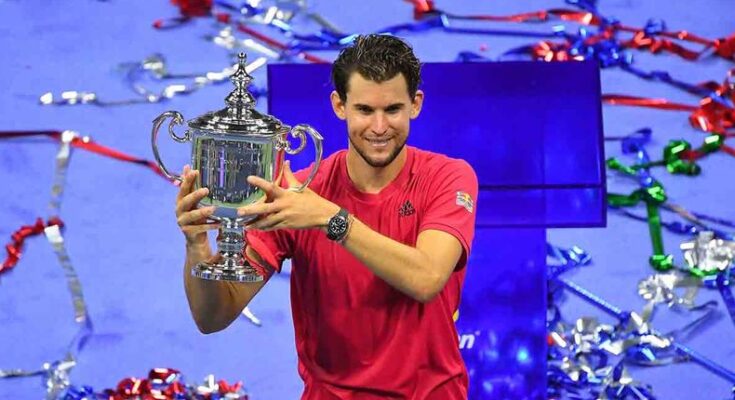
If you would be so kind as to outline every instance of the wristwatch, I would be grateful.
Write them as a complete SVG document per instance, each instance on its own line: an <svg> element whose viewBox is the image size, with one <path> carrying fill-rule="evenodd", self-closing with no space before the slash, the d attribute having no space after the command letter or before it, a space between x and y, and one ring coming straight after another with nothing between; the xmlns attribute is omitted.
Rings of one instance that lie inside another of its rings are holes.
<svg viewBox="0 0 735 400"><path fill-rule="evenodd" d="M327 224L327 235L328 239L335 241L340 241L344 238L348 231L349 225L349 215L347 209L341 208L337 214L330 218Z"/></svg>

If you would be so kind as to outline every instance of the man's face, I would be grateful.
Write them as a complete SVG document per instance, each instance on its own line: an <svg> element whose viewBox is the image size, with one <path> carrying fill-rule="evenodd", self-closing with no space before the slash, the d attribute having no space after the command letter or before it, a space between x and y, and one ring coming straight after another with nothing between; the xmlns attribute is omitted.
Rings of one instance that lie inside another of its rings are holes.
<svg viewBox="0 0 735 400"><path fill-rule="evenodd" d="M410 98L405 77L400 73L391 79L380 83L365 79L359 73L355 72L349 77L346 101L342 102L337 93L333 92L331 96L332 105L336 115L346 121L351 148L355 150L369 166L380 168L389 165L400 153L406 142L409 130L410 120L418 117L423 100L423 92L418 90L414 99Z"/></svg>

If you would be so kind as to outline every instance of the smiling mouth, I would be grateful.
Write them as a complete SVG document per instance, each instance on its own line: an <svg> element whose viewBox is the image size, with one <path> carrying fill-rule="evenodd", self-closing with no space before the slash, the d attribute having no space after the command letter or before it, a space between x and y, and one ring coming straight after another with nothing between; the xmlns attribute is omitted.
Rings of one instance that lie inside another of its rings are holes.
<svg viewBox="0 0 735 400"><path fill-rule="evenodd" d="M371 146L375 148L379 148L386 147L388 143L391 139L389 138L387 139L364 139L369 142Z"/></svg>

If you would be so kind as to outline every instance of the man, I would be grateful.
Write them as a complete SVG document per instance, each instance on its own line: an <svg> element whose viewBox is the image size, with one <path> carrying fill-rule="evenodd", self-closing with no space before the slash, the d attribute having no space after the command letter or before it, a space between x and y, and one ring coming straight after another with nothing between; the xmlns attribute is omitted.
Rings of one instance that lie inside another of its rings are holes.
<svg viewBox="0 0 735 400"><path fill-rule="evenodd" d="M264 191L270 201L241 208L238 214L262 216L249 225L247 256L266 270L266 280L256 283L211 282L190 277L190 267L212 255L205 232L217 226L205 223L212 208L194 209L207 190L190 191L197 172L186 170L177 202L178 222L187 240L187 257L184 273L186 291L192 314L201 332L208 333L226 328L287 258L292 258L291 297L300 375L306 384L302 399L466 399L468 376L460 354L453 316L458 308L474 227L478 186L476 175L466 162L406 146L410 122L420 114L425 93L418 89L421 67L410 46L393 36L371 35L358 37L352 46L341 51L331 70L335 88L330 97L336 117L346 121L350 147L325 159L309 189L300 193L283 188L297 186L308 170L293 174L286 163L282 186L254 176L247 180Z"/></svg>

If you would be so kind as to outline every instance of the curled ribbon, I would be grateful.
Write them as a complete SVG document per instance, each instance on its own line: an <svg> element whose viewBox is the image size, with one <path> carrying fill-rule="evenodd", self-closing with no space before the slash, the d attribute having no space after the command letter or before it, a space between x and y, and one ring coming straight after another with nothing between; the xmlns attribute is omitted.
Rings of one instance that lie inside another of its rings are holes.
<svg viewBox="0 0 735 400"><path fill-rule="evenodd" d="M68 346L65 358L60 361L44 363L43 369L35 371L28 371L16 369L8 370L0 370L0 377L16 377L40 375L44 375L46 382L46 399L55 400L69 385L69 372L76 364L76 356L84 347L86 340L93 331L91 321L88 315L79 279L67 253L61 231L62 223L58 217L65 184L66 171L68 166L72 145L79 135L74 132L66 131L64 132L55 132L59 135L48 134L52 136L57 136L60 141L60 146L56 158L56 167L54 181L51 192L51 199L49 203L49 212L52 216L49 220L56 223L44 225L40 219L32 229L23 233L44 233L48 241L52 246L59 262L65 273L68 289L72 299L75 317L75 321L79 326L79 330Z"/></svg>
<svg viewBox="0 0 735 400"><path fill-rule="evenodd" d="M167 62L161 54L153 54L140 62L120 64L120 69L124 74L126 84L139 96L132 99L102 100L96 92L76 91L65 91L58 95L48 92L40 96L39 101L41 105L73 105L88 104L106 107L145 103L159 103L178 96L191 94L208 85L219 84L227 81L236 68L234 65L219 71L201 73L175 74L169 73ZM167 85L159 91L150 90L144 82L147 78L159 82L175 79L188 79L190 83L176 83ZM251 73L266 64L266 57L259 57L248 64L246 70ZM266 92L251 85L250 89L253 96L261 96ZM254 44L252 47L257 48Z"/></svg>
<svg viewBox="0 0 735 400"><path fill-rule="evenodd" d="M57 217L53 217L46 221L40 218L38 218L34 224L22 226L11 235L11 242L5 246L7 256L0 267L0 274L3 274L15 267L22 256L25 240L30 237L38 235L44 232L44 229L49 226L63 226L63 222Z"/></svg>
<svg viewBox="0 0 735 400"><path fill-rule="evenodd" d="M131 377L120 380L114 389L106 389L98 393L91 386L69 386L62 393L64 400L104 399L115 400L140 399L181 400L248 400L248 395L244 392L242 382L231 384L223 380L216 380L213 375L207 376L200 385L186 383L178 370L167 368L157 368L149 371L147 378L139 378Z"/></svg>
<svg viewBox="0 0 735 400"><path fill-rule="evenodd" d="M648 51L655 54L662 52L674 54L691 61L700 59L711 52L718 56L732 61L735 60L735 34L722 38L713 40L701 37L686 31L668 31L664 22L660 20L649 20L644 27L633 27L624 25L612 18L602 16L596 8L595 2L589 1L566 1L570 4L582 9L583 11L564 9L553 9L529 12L505 16L485 15L459 15L446 12L436 8L432 0L405 0L414 6L414 20L420 20L440 16L452 20L466 20L498 22L536 23L557 20L573 22L589 26L596 26L600 28L601 34L609 37L618 32L624 32L632 34L631 39L620 42L620 47ZM690 42L704 46L700 51L690 50L672 41L672 39Z"/></svg>
<svg viewBox="0 0 735 400"><path fill-rule="evenodd" d="M735 255L735 242L716 238L713 232L709 231L702 231L692 240L681 243L680 248L684 253L684 259L695 275L700 276L713 275L724 271L731 266Z"/></svg>
<svg viewBox="0 0 735 400"><path fill-rule="evenodd" d="M668 362L691 361L735 385L735 372L732 371L701 355L684 345L672 339L677 334L662 336L652 329L645 319L637 314L623 311L600 297L580 286L563 278L556 279L563 285L565 289L605 312L617 318L624 327L622 332L629 332L639 336L648 336L644 339L634 339L633 344L644 344L640 346L636 346L633 351L627 353L627 358L641 362L647 365L660 365L657 354L669 355ZM645 343L653 343L657 345L652 348Z"/></svg>

